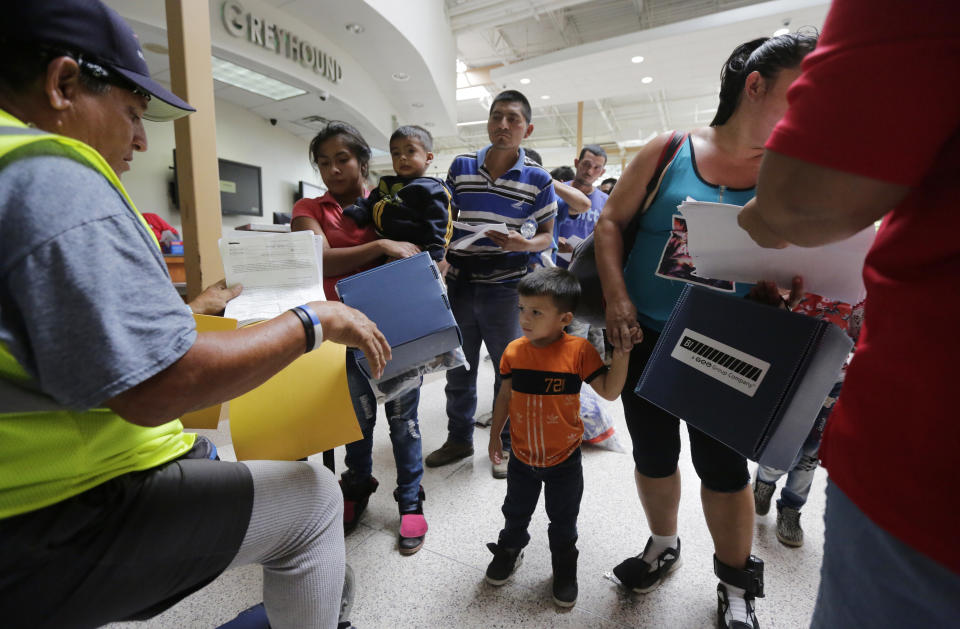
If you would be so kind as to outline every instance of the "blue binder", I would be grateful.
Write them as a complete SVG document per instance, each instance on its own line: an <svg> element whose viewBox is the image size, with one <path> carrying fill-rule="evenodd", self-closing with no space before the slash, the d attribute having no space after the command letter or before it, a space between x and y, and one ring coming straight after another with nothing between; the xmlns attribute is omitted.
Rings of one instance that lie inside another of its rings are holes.
<svg viewBox="0 0 960 629"><path fill-rule="evenodd" d="M448 298L437 267L428 253L423 252L411 257L398 260L337 281L336 290L344 303L359 310L376 323L392 348L392 358L388 363L380 380L387 379L436 356L457 348L462 344L462 337L451 310ZM370 377L371 372L367 358L360 355L359 366Z"/></svg>
<svg viewBox="0 0 960 629"><path fill-rule="evenodd" d="M778 469L788 469L803 444L854 343L838 326L820 320L688 284L681 294L635 389L637 394L753 460Z"/></svg>

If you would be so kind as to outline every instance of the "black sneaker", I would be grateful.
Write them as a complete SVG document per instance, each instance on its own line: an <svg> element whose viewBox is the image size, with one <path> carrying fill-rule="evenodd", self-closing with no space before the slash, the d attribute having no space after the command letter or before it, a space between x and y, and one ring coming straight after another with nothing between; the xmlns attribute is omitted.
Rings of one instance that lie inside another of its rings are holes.
<svg viewBox="0 0 960 629"><path fill-rule="evenodd" d="M730 599L726 586L722 582L717 585L718 604L717 617L717 629L759 629L759 624L754 611L755 600L753 596L747 593L742 600L738 598Z"/></svg>
<svg viewBox="0 0 960 629"><path fill-rule="evenodd" d="M578 598L577 567L578 550L574 547L559 553L552 553L553 581L553 599L556 605L566 608L574 606Z"/></svg>
<svg viewBox="0 0 960 629"><path fill-rule="evenodd" d="M753 490L755 506L755 511L757 515L766 515L769 511L772 497L776 489L776 484L766 482L755 478L754 483Z"/></svg>
<svg viewBox="0 0 960 629"><path fill-rule="evenodd" d="M613 573L627 589L637 593L647 593L657 588L668 575L680 567L681 563L680 556L681 543L678 537L676 548L668 548L663 551L652 564L641 559L654 541L650 537L645 547L644 552L637 556L629 558L614 568Z"/></svg>
<svg viewBox="0 0 960 629"><path fill-rule="evenodd" d="M372 475L365 479L359 479L349 470L342 474L340 484L343 495L344 505L343 525L345 536L353 531L356 527L367 506L370 495L375 492L379 484Z"/></svg>
<svg viewBox="0 0 960 629"><path fill-rule="evenodd" d="M800 511L791 507L783 506L778 508L776 532L777 537L780 542L787 546L794 547L799 547L803 545L804 537L804 533L800 523Z"/></svg>
<svg viewBox="0 0 960 629"><path fill-rule="evenodd" d="M513 575L517 568L521 565L523 557L523 549L514 549L503 547L498 544L488 542L487 546L494 556L487 568L485 578L488 583L495 586L501 586Z"/></svg>

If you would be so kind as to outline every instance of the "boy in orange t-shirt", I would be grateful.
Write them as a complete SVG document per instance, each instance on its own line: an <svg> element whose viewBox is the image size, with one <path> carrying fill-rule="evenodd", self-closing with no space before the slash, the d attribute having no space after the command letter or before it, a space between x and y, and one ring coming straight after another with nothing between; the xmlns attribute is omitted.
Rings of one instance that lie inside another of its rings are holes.
<svg viewBox="0 0 960 629"><path fill-rule="evenodd" d="M505 517L505 525L496 544L487 544L494 556L486 572L486 582L499 586L506 582L521 562L524 548L530 539L527 529L543 484L546 510L550 520L548 532L552 557L554 602L561 607L573 607L577 598L576 564L578 555L576 522L583 490L583 479L580 448L583 432L580 410L579 393L582 381L589 383L598 394L611 401L617 398L625 383L629 352L615 351L610 368L605 366L597 351L587 340L566 334L563 329L570 324L580 293L579 283L571 273L561 268L541 268L523 278L518 285L520 326L524 336L511 342L504 351L500 365L503 384L496 399L488 449L491 461L498 465L504 456L500 435L509 415L512 450L507 469L507 493L502 510Z"/></svg>

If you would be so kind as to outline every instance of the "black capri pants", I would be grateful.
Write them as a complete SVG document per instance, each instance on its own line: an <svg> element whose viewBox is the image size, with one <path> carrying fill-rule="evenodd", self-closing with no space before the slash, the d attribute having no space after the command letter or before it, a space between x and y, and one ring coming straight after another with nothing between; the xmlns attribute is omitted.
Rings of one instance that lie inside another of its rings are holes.
<svg viewBox="0 0 960 629"><path fill-rule="evenodd" d="M679 425L681 420L635 394L634 390L649 359L659 337L658 332L642 326L644 340L631 351L627 379L621 397L627 424L633 444L633 455L637 470L643 475L654 478L668 477L676 471L681 447ZM687 425L691 449L692 460L697 474L705 487L716 492L733 493L747 486L750 480L745 457L692 426Z"/></svg>

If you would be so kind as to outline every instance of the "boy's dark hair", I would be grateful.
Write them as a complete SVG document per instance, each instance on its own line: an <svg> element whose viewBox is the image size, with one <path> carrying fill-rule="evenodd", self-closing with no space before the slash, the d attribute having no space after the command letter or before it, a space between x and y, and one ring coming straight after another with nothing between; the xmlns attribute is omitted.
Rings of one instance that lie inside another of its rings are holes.
<svg viewBox="0 0 960 629"><path fill-rule="evenodd" d="M605 164L608 158L608 157L604 149L597 145L584 145L582 148L578 160L583 160L585 152L590 152L604 159Z"/></svg>
<svg viewBox="0 0 960 629"><path fill-rule="evenodd" d="M309 152L312 164L316 167L319 157L320 148L325 141L337 136L342 136L349 149L357 159L361 169L361 174L365 177L367 176L371 151L370 147L357 129L348 123L340 121L331 121L310 141Z"/></svg>
<svg viewBox="0 0 960 629"><path fill-rule="evenodd" d="M575 176L575 171L569 166L562 166L555 169L550 172L552 179L563 182L572 180Z"/></svg>
<svg viewBox="0 0 960 629"><path fill-rule="evenodd" d="M415 138L421 143L427 152L432 152L433 148L433 140L432 136L428 130L422 127L414 125L405 125L397 128L390 137L389 141L391 144L394 140L406 138Z"/></svg>
<svg viewBox="0 0 960 629"><path fill-rule="evenodd" d="M524 149L525 156L529 158L535 162L542 167L542 158L540 154L533 149L525 148Z"/></svg>
<svg viewBox="0 0 960 629"><path fill-rule="evenodd" d="M532 121L532 110L528 100L521 92L514 90L505 90L496 95L491 103L489 113L492 113L494 105L499 102L517 102L521 104L521 109L525 119L528 124Z"/></svg>
<svg viewBox="0 0 960 629"><path fill-rule="evenodd" d="M790 33L770 38L763 37L742 44L735 49L725 63L721 73L721 86L718 109L710 126L723 126L736 110L745 84L746 77L753 71L757 71L766 79L773 79L781 70L795 68L799 66L807 54L815 49L819 35L814 31Z"/></svg>
<svg viewBox="0 0 960 629"><path fill-rule="evenodd" d="M519 294L526 297L541 296L549 296L561 313L574 312L578 304L581 292L580 284L575 276L567 270L557 267L550 268L540 268L524 276L520 281L517 289Z"/></svg>
<svg viewBox="0 0 960 629"><path fill-rule="evenodd" d="M609 183L613 184L615 186L618 180L617 178L607 178L602 181L601 184L602 185Z"/></svg>

